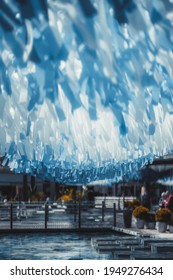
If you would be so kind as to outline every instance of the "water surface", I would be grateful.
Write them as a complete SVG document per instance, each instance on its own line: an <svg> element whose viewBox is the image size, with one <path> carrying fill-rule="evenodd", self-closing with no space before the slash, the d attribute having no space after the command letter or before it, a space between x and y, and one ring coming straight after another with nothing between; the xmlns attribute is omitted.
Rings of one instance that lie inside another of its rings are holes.
<svg viewBox="0 0 173 280"><path fill-rule="evenodd" d="M24 260L29 259L38 260L38 259L42 260L59 259L57 260L80 259L112 259L112 253L105 254L97 252L91 245L91 238L102 237L111 237L116 236L114 234L92 233L87 234L69 233L57 233L49 234L21 234L11 235L13 234L5 235L0 235L0 260Z"/></svg>

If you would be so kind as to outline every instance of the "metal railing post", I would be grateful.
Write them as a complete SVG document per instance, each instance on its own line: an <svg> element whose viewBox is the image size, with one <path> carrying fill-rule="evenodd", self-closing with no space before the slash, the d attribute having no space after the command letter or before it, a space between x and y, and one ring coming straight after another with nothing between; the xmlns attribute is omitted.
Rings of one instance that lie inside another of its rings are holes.
<svg viewBox="0 0 173 280"><path fill-rule="evenodd" d="M74 206L74 221L75 223L77 219L76 214L77 216L77 206L76 201L75 199Z"/></svg>
<svg viewBox="0 0 173 280"><path fill-rule="evenodd" d="M47 229L48 215L48 206L49 205L45 204L45 229Z"/></svg>
<svg viewBox="0 0 173 280"><path fill-rule="evenodd" d="M79 201L78 210L78 228L82 227L81 226L81 204Z"/></svg>
<svg viewBox="0 0 173 280"><path fill-rule="evenodd" d="M13 227L13 204L10 204L10 228L12 231Z"/></svg>
<svg viewBox="0 0 173 280"><path fill-rule="evenodd" d="M114 203L113 206L113 211L114 223L114 227L116 227L116 203Z"/></svg>
<svg viewBox="0 0 173 280"><path fill-rule="evenodd" d="M102 222L104 222L105 210L105 201L102 201Z"/></svg>
<svg viewBox="0 0 173 280"><path fill-rule="evenodd" d="M123 210L124 208L125 196L123 194Z"/></svg>

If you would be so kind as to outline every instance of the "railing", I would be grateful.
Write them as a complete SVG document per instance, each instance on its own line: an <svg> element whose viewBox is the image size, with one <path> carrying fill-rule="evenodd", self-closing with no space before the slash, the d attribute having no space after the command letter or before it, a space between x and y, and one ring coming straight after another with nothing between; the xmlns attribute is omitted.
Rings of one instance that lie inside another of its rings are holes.
<svg viewBox="0 0 173 280"><path fill-rule="evenodd" d="M57 203L48 204L34 203L6 203L8 204L0 203L0 231L4 229L12 230L17 229L55 229L62 228L67 229L96 228L111 228L117 224L117 212L121 214L124 212L116 209L116 205L115 202L111 208L106 206L104 201L100 204L91 203L80 201L82 202L76 202L63 204Z"/></svg>

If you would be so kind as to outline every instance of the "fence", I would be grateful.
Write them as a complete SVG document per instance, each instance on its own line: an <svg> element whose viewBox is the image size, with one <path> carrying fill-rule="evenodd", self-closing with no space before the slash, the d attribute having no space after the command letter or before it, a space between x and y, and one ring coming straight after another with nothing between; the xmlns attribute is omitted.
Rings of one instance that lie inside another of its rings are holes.
<svg viewBox="0 0 173 280"><path fill-rule="evenodd" d="M10 230L19 229L41 229L45 230L50 229L70 229L93 228L111 228L117 224L117 212L121 214L124 211L117 211L115 202L112 207L106 207L104 200L101 204L81 202L68 203L64 204L52 203L53 204L28 203L20 202L22 203L0 204L0 231L6 229Z"/></svg>

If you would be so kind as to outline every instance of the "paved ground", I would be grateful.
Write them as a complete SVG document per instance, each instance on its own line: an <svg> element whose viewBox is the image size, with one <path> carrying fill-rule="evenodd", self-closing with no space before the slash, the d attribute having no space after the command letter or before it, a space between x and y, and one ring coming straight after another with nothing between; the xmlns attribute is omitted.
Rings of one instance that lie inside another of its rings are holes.
<svg viewBox="0 0 173 280"><path fill-rule="evenodd" d="M170 233L169 230L164 233L159 233L155 228L154 230L143 228L145 229L134 229L135 232L139 232L141 234L149 234L151 236L162 238L167 238L173 240L173 233Z"/></svg>
<svg viewBox="0 0 173 280"><path fill-rule="evenodd" d="M122 219L122 214L120 213L121 214L117 214L117 227L115 227L116 230L121 232L128 233L134 235L140 234L141 235L149 235L155 237L163 238L167 238L173 240L173 233L170 233L169 230L169 226L168 229L165 233L159 233L157 229L147 229L145 225L144 229L137 229L135 224L135 220L136 219L132 218L132 227L127 229L127 228L124 227L123 218Z"/></svg>

